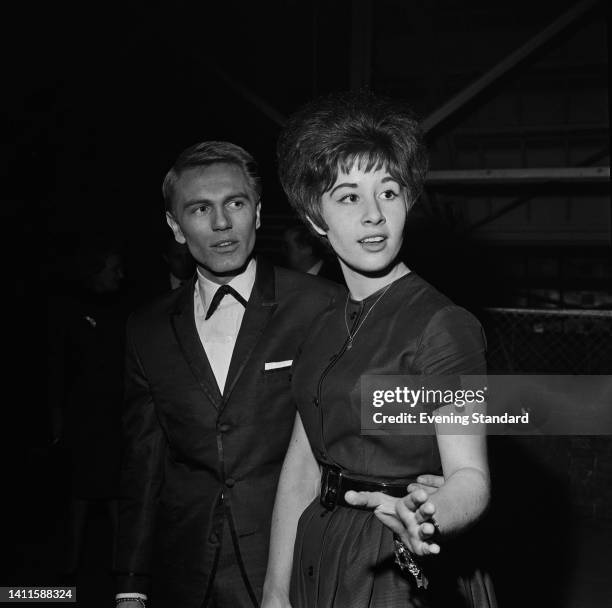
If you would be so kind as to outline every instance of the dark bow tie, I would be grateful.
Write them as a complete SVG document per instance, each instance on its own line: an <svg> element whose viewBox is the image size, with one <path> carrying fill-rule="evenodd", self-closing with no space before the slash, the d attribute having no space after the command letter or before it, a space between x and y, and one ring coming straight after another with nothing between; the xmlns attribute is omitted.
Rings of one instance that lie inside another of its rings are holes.
<svg viewBox="0 0 612 608"><path fill-rule="evenodd" d="M248 302L234 289L228 285L223 285L218 288L213 297L205 317L205 320L207 320L211 317L218 307L220 302L226 294L230 294L239 302L246 307Z"/></svg>

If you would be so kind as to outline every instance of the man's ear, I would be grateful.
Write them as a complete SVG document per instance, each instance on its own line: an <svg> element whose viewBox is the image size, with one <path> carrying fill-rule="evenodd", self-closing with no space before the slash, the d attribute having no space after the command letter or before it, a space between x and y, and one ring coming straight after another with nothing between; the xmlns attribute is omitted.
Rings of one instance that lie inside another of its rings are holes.
<svg viewBox="0 0 612 608"><path fill-rule="evenodd" d="M166 213L166 219L168 224L174 235L175 240L180 244L185 244L186 240L179 225L176 221L174 217L168 210Z"/></svg>
<svg viewBox="0 0 612 608"><path fill-rule="evenodd" d="M257 203L256 208L256 226L255 224L256 229L259 229L261 225L260 215L261 209L261 201L260 199Z"/></svg>
<svg viewBox="0 0 612 608"><path fill-rule="evenodd" d="M307 215L307 220L311 225L315 232L321 236L326 236L327 232L328 231L324 230L319 226L308 216Z"/></svg>

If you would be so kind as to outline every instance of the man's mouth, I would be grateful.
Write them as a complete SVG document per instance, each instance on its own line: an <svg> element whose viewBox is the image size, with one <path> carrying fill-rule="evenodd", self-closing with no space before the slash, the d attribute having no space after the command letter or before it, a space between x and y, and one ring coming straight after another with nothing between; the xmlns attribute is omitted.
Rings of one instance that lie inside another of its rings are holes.
<svg viewBox="0 0 612 608"><path fill-rule="evenodd" d="M238 244L239 242L240 241L230 240L224 240L213 244L212 247L219 249L224 249L232 247Z"/></svg>

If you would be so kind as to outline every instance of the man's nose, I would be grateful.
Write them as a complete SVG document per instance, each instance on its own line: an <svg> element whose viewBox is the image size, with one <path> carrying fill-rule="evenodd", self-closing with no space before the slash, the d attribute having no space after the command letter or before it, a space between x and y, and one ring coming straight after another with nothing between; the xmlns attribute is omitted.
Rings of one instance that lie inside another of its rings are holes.
<svg viewBox="0 0 612 608"><path fill-rule="evenodd" d="M385 223L386 219L383 213L378 200L375 196L369 196L364 199L364 209L362 219L362 223L376 225L383 223Z"/></svg>
<svg viewBox="0 0 612 608"><path fill-rule="evenodd" d="M226 230L232 227L230 219L225 209L224 208L214 211L212 229L218 231L222 230Z"/></svg>

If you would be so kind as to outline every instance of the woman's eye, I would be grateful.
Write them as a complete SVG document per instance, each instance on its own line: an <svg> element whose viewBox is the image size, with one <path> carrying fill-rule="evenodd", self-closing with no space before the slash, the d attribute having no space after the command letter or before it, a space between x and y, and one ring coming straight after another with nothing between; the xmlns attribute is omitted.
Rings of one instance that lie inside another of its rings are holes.
<svg viewBox="0 0 612 608"><path fill-rule="evenodd" d="M355 193L350 193L343 196L339 199L339 202L352 203L354 203L358 201L358 197Z"/></svg>
<svg viewBox="0 0 612 608"><path fill-rule="evenodd" d="M381 198L385 199L386 200L392 200L398 196L396 192L392 190L387 190L381 193Z"/></svg>

